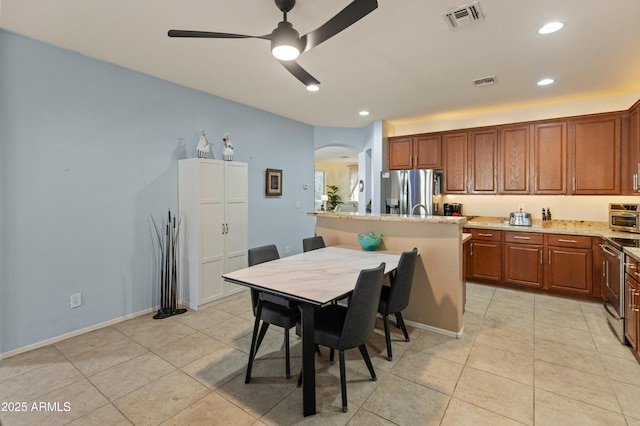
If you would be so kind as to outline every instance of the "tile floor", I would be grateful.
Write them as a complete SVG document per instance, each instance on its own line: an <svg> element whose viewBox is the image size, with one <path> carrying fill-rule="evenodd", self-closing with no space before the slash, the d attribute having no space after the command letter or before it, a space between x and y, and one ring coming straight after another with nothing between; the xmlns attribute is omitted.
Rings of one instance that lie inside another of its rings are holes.
<svg viewBox="0 0 640 426"><path fill-rule="evenodd" d="M394 362L387 362L381 320L368 345L379 380L372 382L357 350L347 352L349 413L341 413L338 363L329 364L327 349L316 359L318 414L304 419L301 414L301 389L284 377L283 340L279 327L269 331L255 363L252 384L245 385L244 376L253 322L248 292L206 309L158 321L149 314L0 361L0 403L5 411L25 406L26 412L0 411L1 425L129 425L290 425L294 424L369 425L640 425L640 366L627 348L619 344L608 330L601 305L479 285L469 284L464 338L456 339L411 328L411 342L405 343L394 327ZM300 339L292 337L292 354L300 353ZM300 369L300 357L292 358L293 372Z"/></svg>

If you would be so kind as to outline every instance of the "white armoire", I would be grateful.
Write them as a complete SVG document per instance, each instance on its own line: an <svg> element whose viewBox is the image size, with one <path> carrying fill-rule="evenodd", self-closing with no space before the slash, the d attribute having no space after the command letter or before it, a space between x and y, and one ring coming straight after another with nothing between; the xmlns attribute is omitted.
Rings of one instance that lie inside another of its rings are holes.
<svg viewBox="0 0 640 426"><path fill-rule="evenodd" d="M221 275L247 266L248 224L248 169L246 163L195 158L179 160L179 196L180 226L179 232L181 267L180 272L180 303L194 310L205 304L243 290L245 288L224 281Z"/></svg>

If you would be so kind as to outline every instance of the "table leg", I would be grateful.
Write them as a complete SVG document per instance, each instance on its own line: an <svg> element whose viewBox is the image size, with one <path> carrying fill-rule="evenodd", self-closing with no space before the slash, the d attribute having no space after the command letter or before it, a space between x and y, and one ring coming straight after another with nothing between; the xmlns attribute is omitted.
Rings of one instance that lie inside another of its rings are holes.
<svg viewBox="0 0 640 426"><path fill-rule="evenodd" d="M303 416L316 415L315 373L315 353L314 330L314 306L304 303L298 306L301 312L302 346L302 381L303 403Z"/></svg>

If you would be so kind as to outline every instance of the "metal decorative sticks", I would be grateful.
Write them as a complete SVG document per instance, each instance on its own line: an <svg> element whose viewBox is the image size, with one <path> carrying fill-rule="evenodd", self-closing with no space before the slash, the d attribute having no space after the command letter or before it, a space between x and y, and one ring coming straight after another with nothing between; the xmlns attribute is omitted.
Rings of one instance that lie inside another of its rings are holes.
<svg viewBox="0 0 640 426"><path fill-rule="evenodd" d="M176 224L176 217L172 215L169 209L167 223L162 223L159 227L151 215L151 217L156 233L159 251L158 262L160 269L160 308L153 319L161 319L186 312L188 309L177 308L177 278L178 274L177 265L177 249L180 220Z"/></svg>

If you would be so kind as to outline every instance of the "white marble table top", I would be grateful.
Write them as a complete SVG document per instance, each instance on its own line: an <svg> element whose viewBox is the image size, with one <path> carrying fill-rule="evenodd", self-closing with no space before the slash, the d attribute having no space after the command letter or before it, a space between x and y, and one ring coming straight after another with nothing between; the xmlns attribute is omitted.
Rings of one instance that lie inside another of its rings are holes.
<svg viewBox="0 0 640 426"><path fill-rule="evenodd" d="M237 270L223 275L225 280L238 284L265 290L297 300L319 305L324 304L348 294L355 286L360 270L377 267L381 262L385 262L385 274L397 268L400 257L400 253L387 251L365 251L358 247L331 246Z"/></svg>

